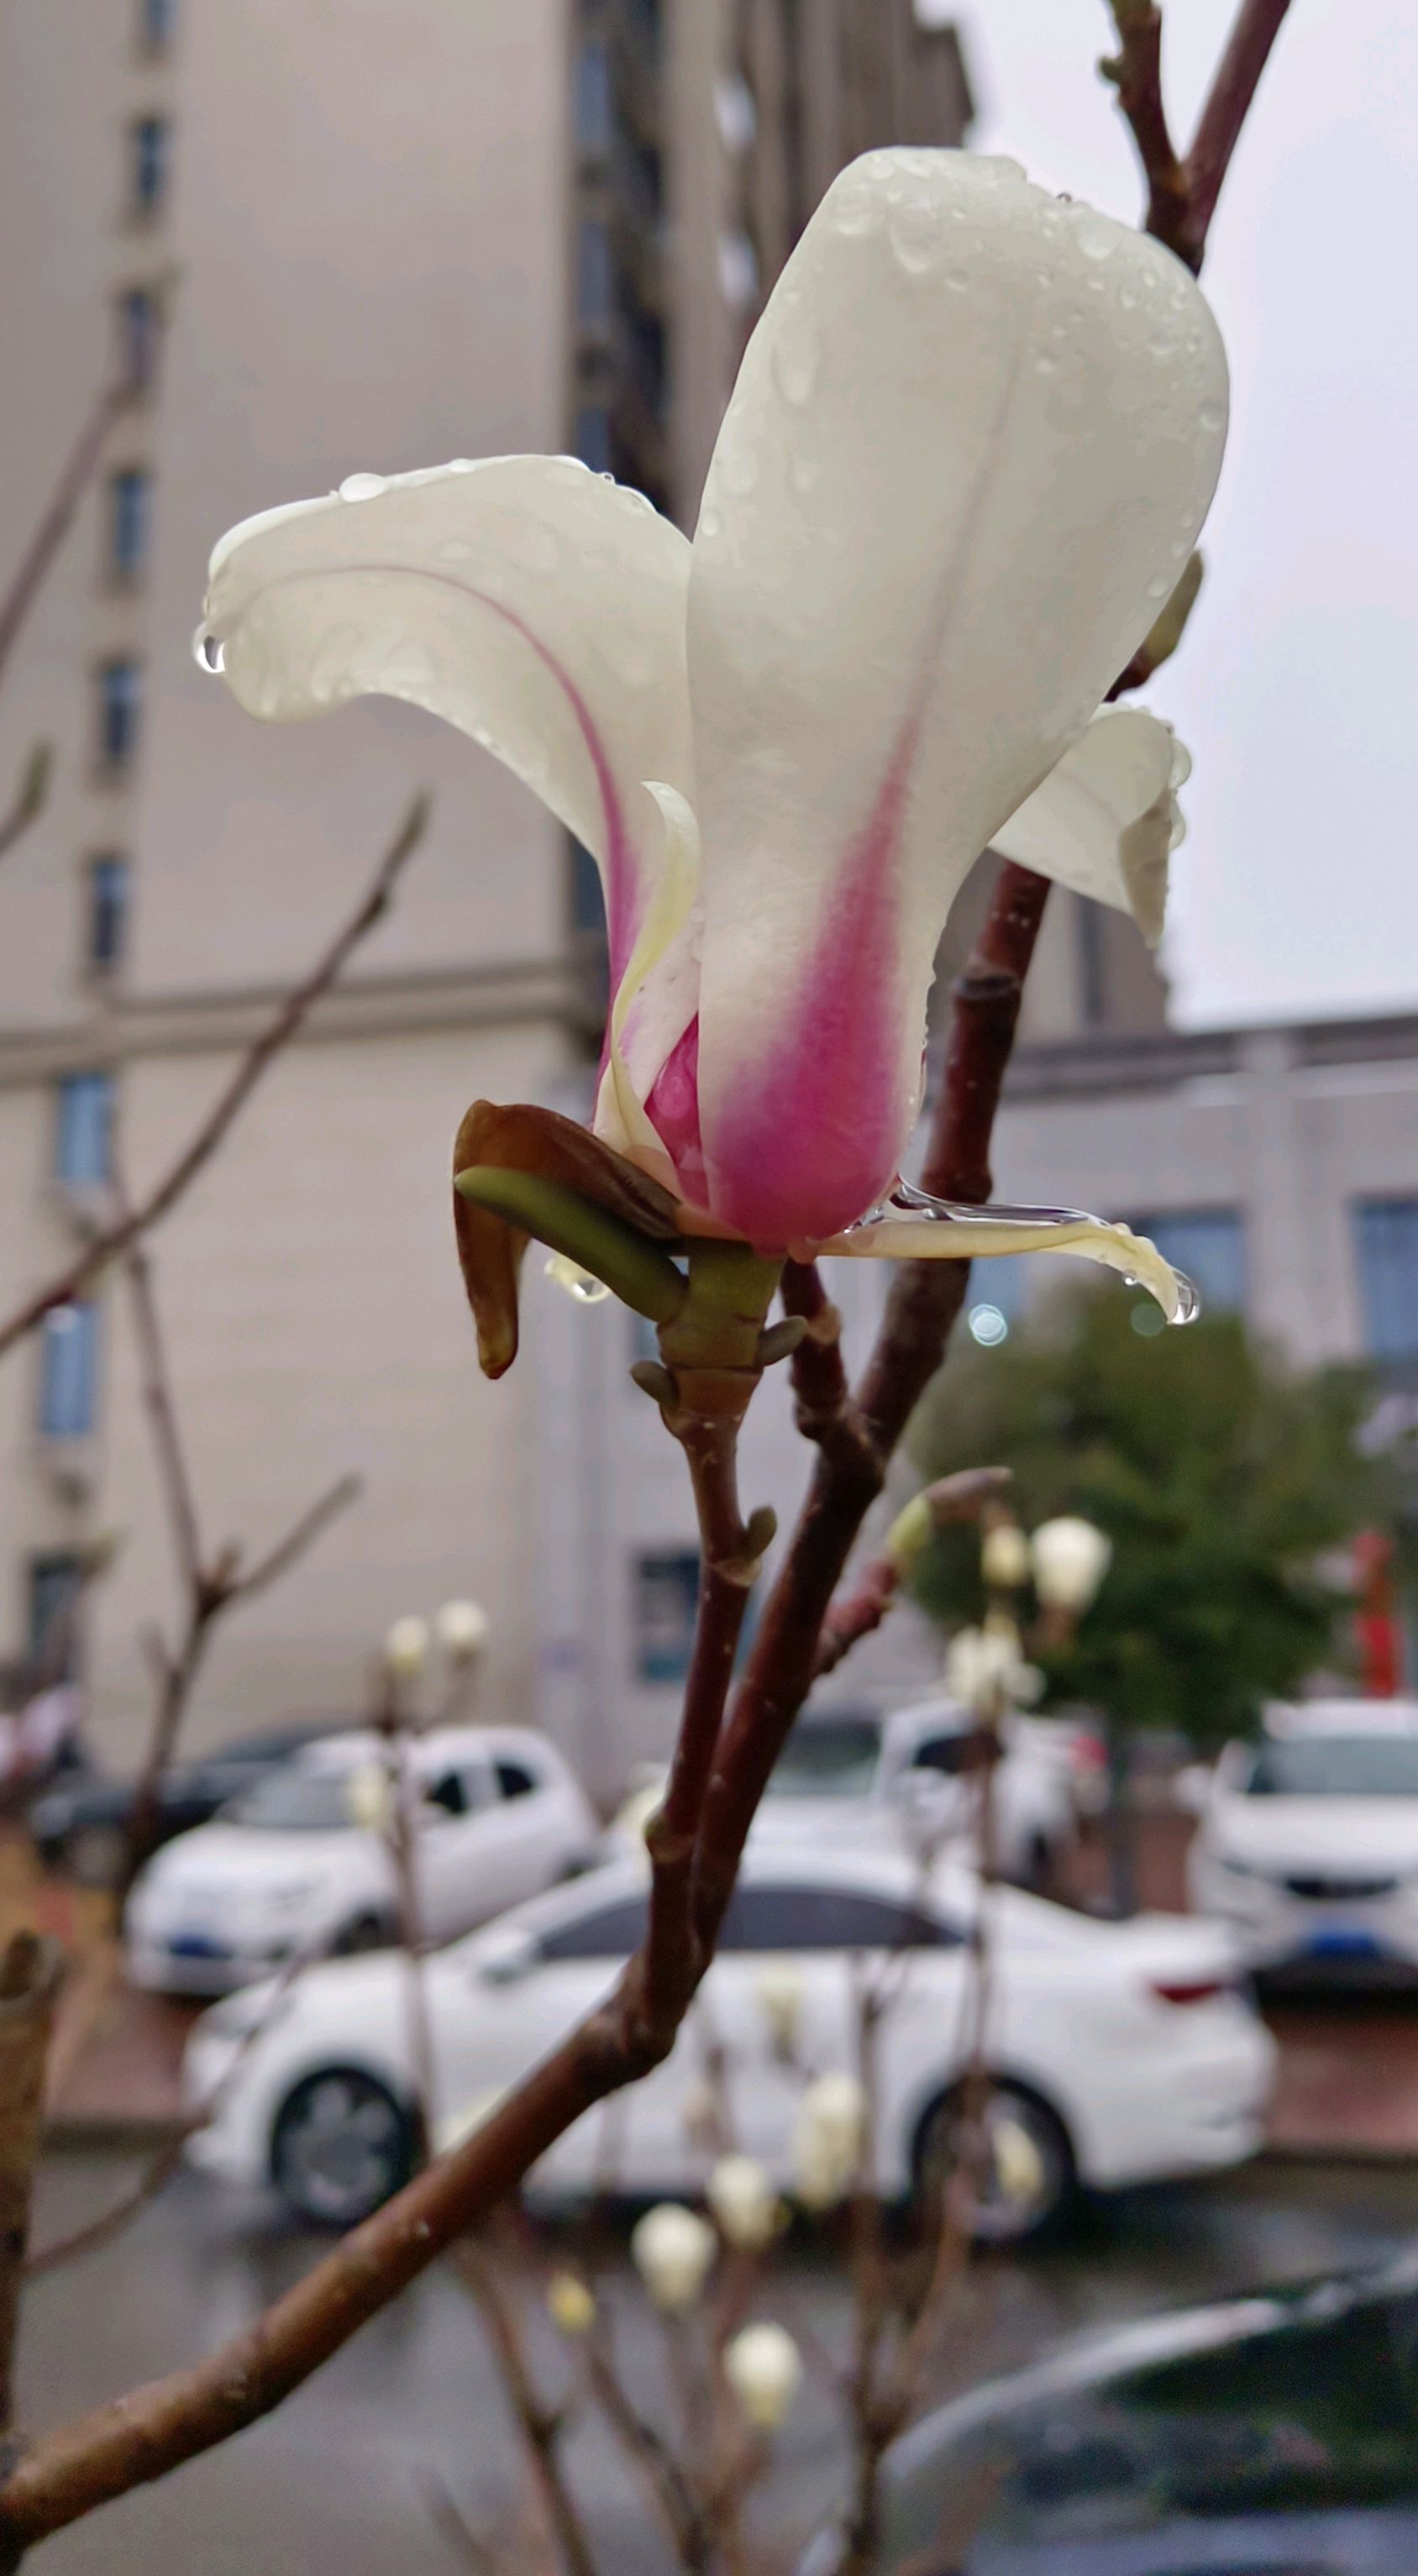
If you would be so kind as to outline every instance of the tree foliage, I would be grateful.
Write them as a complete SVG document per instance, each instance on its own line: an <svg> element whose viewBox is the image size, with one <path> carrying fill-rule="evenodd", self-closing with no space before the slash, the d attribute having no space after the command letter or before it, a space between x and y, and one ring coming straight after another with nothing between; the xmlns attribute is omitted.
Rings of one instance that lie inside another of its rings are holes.
<svg viewBox="0 0 1418 2576"><path fill-rule="evenodd" d="M1098 1704L1120 1726L1175 1726L1201 1744L1247 1728L1264 1697L1289 1693L1316 1665L1343 1662L1346 1597L1325 1580L1316 1560L1363 1528L1392 1518L1391 1470L1365 1453L1357 1437L1374 1398L1366 1372L1336 1365L1303 1375L1289 1369L1233 1316L1205 1317L1186 1331L1149 1331L1153 1310L1110 1289L1087 1289L989 1351L966 1345L940 1374L918 1410L910 1440L916 1465L927 1478L989 1460L1013 1469L1015 1509L1028 1527L1058 1512L1080 1512L1106 1530L1115 1548L1109 1575L1071 1645L1040 1653L1052 1699ZM974 1619L982 1610L977 1547L966 1531L940 1532L918 1576L919 1598L943 1620Z"/></svg>

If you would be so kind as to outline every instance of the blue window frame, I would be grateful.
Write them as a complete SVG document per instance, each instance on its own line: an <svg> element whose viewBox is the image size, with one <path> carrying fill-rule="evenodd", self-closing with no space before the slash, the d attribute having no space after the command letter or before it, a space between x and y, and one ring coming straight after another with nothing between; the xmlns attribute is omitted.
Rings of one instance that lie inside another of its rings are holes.
<svg viewBox="0 0 1418 2576"><path fill-rule="evenodd" d="M1246 1304L1246 1250L1242 1211L1232 1207L1215 1207L1136 1216L1129 1220L1135 1231L1151 1239L1168 1262L1184 1273L1199 1290L1204 1312L1243 1312Z"/></svg>
<svg viewBox="0 0 1418 2576"><path fill-rule="evenodd" d="M138 217L151 218L160 211L166 194L170 167L170 126L166 117L147 115L136 120L130 129L129 187L132 210Z"/></svg>
<svg viewBox="0 0 1418 2576"><path fill-rule="evenodd" d="M30 1561L28 1583L28 1626L29 1660L34 1672L47 1684L72 1678L78 1661L77 1613L85 1582L83 1560L70 1552L56 1552L39 1555Z"/></svg>
<svg viewBox="0 0 1418 2576"><path fill-rule="evenodd" d="M132 579L143 570L147 557L150 521L151 479L146 469L135 467L119 470L109 480L108 558L110 574L122 579Z"/></svg>
<svg viewBox="0 0 1418 2576"><path fill-rule="evenodd" d="M589 37L580 48L575 66L574 123L576 146L586 156L602 156L610 149L614 119L614 96L609 51L605 37Z"/></svg>
<svg viewBox="0 0 1418 2576"><path fill-rule="evenodd" d="M585 218L579 225L577 263L577 321L584 329L601 330L609 326L612 313L614 285L614 269L608 225L598 218Z"/></svg>
<svg viewBox="0 0 1418 2576"><path fill-rule="evenodd" d="M157 297L151 288L139 286L123 290L116 306L119 364L127 389L134 394L152 386L156 370L160 329L160 311Z"/></svg>
<svg viewBox="0 0 1418 2576"><path fill-rule="evenodd" d="M129 861L123 854L110 852L95 856L89 861L85 934L85 957L88 968L97 973L110 972L121 963L126 946L129 890Z"/></svg>
<svg viewBox="0 0 1418 2576"><path fill-rule="evenodd" d="M682 1681L688 1672L694 1637L699 1574L699 1555L694 1549L646 1552L637 1558L634 1571L635 1668L638 1681L651 1684Z"/></svg>
<svg viewBox="0 0 1418 2576"><path fill-rule="evenodd" d="M83 1438L94 1429L97 1395L97 1309L85 1301L53 1309L45 1318L40 1341L40 1429L45 1437L58 1439Z"/></svg>
<svg viewBox="0 0 1418 2576"><path fill-rule="evenodd" d="M62 1077L57 1086L55 1137L55 1177L65 1183L79 1186L104 1182L110 1176L113 1091L111 1075L103 1071L86 1071Z"/></svg>
<svg viewBox="0 0 1418 2576"><path fill-rule="evenodd" d="M138 31L140 48L147 53L159 56L170 48L175 31L177 14L177 0L138 0Z"/></svg>
<svg viewBox="0 0 1418 2576"><path fill-rule="evenodd" d="M140 666L129 658L119 658L101 665L97 675L96 750L99 767L112 773L126 769L135 757L141 720L142 678Z"/></svg>
<svg viewBox="0 0 1418 2576"><path fill-rule="evenodd" d="M1363 1200L1353 1210L1354 1235L1368 1349L1373 1357L1383 1361L1418 1360L1418 1197Z"/></svg>

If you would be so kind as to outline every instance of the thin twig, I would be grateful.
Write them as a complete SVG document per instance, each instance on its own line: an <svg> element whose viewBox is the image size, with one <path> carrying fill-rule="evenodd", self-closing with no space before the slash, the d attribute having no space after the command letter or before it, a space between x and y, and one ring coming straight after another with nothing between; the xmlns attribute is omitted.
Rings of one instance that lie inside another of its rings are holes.
<svg viewBox="0 0 1418 2576"><path fill-rule="evenodd" d="M0 1326L0 1357L42 1322L46 1314L75 1300L101 1272L166 1215L213 1156L256 1084L339 974L349 955L387 911L397 879L424 834L430 802L422 793L413 800L360 905L307 977L285 997L194 1135L161 1179L126 1216L91 1237L80 1256L63 1272L29 1297Z"/></svg>
<svg viewBox="0 0 1418 2576"><path fill-rule="evenodd" d="M1243 0L1199 119L1187 161L1191 221L1199 266L1218 198L1258 84L1290 4L1290 0Z"/></svg>
<svg viewBox="0 0 1418 2576"><path fill-rule="evenodd" d="M53 763L52 746L45 741L33 746L25 764L15 798L8 812L0 821L0 859L3 859L38 817L47 800Z"/></svg>
<svg viewBox="0 0 1418 2576"><path fill-rule="evenodd" d="M0 606L0 675L59 551L75 513L97 467L109 429L131 393L131 382L125 377L104 386L62 466L55 490Z"/></svg>
<svg viewBox="0 0 1418 2576"><path fill-rule="evenodd" d="M819 1677L835 1669L850 1649L882 1624L910 1570L908 1563L888 1549L870 1560L851 1591L834 1599L824 1621L818 1647L817 1670ZM986 1505L996 1499L1011 1477L1009 1469L986 1467L960 1471L934 1483L920 1497L935 1528L979 1518Z"/></svg>
<svg viewBox="0 0 1418 2576"><path fill-rule="evenodd" d="M495 2258L484 2245L470 2238L455 2249L454 2264L478 2308L493 2349L503 2386L521 2430L540 2499L569 2576L595 2576L595 2563L582 2515L569 2486L560 2455L562 2415L542 2402L524 2345L514 2299L505 2288Z"/></svg>
<svg viewBox="0 0 1418 2576"><path fill-rule="evenodd" d="M57 1945L26 1930L15 1933L0 1960L0 2436L7 2432L12 2418L12 2370L21 2278L28 2232L34 2171L41 2134L46 2054L63 1964Z"/></svg>
<svg viewBox="0 0 1418 2576"><path fill-rule="evenodd" d="M347 1471L297 1521L266 1555L232 1580L227 1593L228 1604L247 1601L277 1581L305 1555L327 1526L358 1499L364 1487L359 1474Z"/></svg>
<svg viewBox="0 0 1418 2576"><path fill-rule="evenodd" d="M1119 52L1100 66L1117 91L1119 106L1131 130L1148 191L1144 229L1171 249L1195 273L1200 270L1218 198L1258 83L1288 9L1289 0L1243 0L1200 116L1190 151L1179 158L1169 131L1161 80L1162 15L1154 0L1110 0L1119 39Z"/></svg>

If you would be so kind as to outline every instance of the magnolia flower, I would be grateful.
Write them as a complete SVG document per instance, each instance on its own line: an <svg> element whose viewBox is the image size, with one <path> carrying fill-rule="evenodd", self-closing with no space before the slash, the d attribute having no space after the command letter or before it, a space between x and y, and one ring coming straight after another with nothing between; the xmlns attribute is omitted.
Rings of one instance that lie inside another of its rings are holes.
<svg viewBox="0 0 1418 2576"><path fill-rule="evenodd" d="M860 2081L845 2072L830 2072L814 2079L803 2091L792 2145L796 2195L810 2209L825 2209L843 2198L856 2180L868 2138L868 2102Z"/></svg>
<svg viewBox="0 0 1418 2576"><path fill-rule="evenodd" d="M800 2028L803 2002L803 1980L798 1970L782 1962L765 1964L755 1979L755 1993L775 2050L779 2055L788 2056L793 2052Z"/></svg>
<svg viewBox="0 0 1418 2576"><path fill-rule="evenodd" d="M680 2314L695 2304L717 2250L715 2233L705 2220L681 2204L661 2203L649 2210L637 2223L630 2236L631 2255L654 2304L668 2314Z"/></svg>
<svg viewBox="0 0 1418 2576"><path fill-rule="evenodd" d="M771 2321L745 2326L725 2347L723 2359L725 2375L750 2428L768 2436L779 2430L797 2394L804 2373L798 2347L786 2329Z"/></svg>
<svg viewBox="0 0 1418 2576"><path fill-rule="evenodd" d="M434 1625L439 1646L450 1661L464 1663L474 1660L486 1646L489 1634L488 1616L480 1605L470 1600L449 1600L437 1613Z"/></svg>
<svg viewBox="0 0 1418 2576"><path fill-rule="evenodd" d="M1185 1301L1167 1264L1123 1230L1060 1214L948 1212L936 1223L895 1186L920 1095L926 998L947 909L987 843L1159 930L1185 754L1146 711L1101 704L1183 573L1216 483L1226 419L1226 368L1217 328L1194 280L1167 250L1123 225L1031 186L1010 162L902 148L868 154L837 177L791 256L751 337L713 456L692 543L638 495L562 456L468 460L400 476L353 475L331 496L264 512L216 547L198 653L254 715L288 722L378 691L441 714L502 759L589 848L605 882L613 1000L594 1119L597 1135L673 1191L684 1230L849 1253L1077 1251L1138 1275L1174 1316Z"/></svg>
<svg viewBox="0 0 1418 2576"><path fill-rule="evenodd" d="M759 2251L766 2246L777 2232L780 2216L780 2202L765 2170L755 2161L744 2154L732 2153L719 2158L709 2176L705 2194L709 2207L725 2241L740 2250Z"/></svg>
<svg viewBox="0 0 1418 2576"><path fill-rule="evenodd" d="M580 2337L589 2333L595 2321L596 2305L594 2295L578 2274L563 2270L553 2274L546 2288L546 2306L552 2321L561 2333L569 2337Z"/></svg>
<svg viewBox="0 0 1418 2576"><path fill-rule="evenodd" d="M981 1574L987 1587L997 1590L1013 1590L1022 1587L1028 1580L1030 1568L1029 1544L1024 1533L1016 1522L1005 1519L986 1527L981 1546Z"/></svg>
<svg viewBox="0 0 1418 2576"><path fill-rule="evenodd" d="M1112 1543L1105 1533L1080 1516L1063 1515L1038 1526L1030 1544L1035 1586L1043 1606L1077 1616L1089 1609L1106 1575L1112 1556Z"/></svg>
<svg viewBox="0 0 1418 2576"><path fill-rule="evenodd" d="M945 1683L951 1696L971 1708L988 1713L1000 1702L1013 1705L1029 1705L1041 1695L1042 1675L1024 1658L1018 1633L1011 1619L992 1616L980 1627L963 1627L951 1640L946 1654Z"/></svg>
<svg viewBox="0 0 1418 2576"><path fill-rule="evenodd" d="M388 1672L397 1679L409 1681L417 1679L426 1667L429 1649L429 1631L426 1621L415 1615L406 1615L394 1621L386 1634L383 1650L384 1663Z"/></svg>

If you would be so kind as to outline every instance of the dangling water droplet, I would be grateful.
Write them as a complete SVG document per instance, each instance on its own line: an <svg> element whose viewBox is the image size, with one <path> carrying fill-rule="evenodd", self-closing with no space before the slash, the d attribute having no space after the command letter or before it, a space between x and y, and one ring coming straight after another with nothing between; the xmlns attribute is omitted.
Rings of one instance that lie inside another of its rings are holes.
<svg viewBox="0 0 1418 2576"><path fill-rule="evenodd" d="M1193 1324L1200 1316L1202 1309L1202 1301L1199 1293L1193 1282L1184 1274L1176 1271L1175 1275L1178 1297L1177 1313L1170 1320L1177 1327Z"/></svg>
<svg viewBox="0 0 1418 2576"><path fill-rule="evenodd" d="M208 673L219 673L223 670L225 661L225 644L212 631L204 626L199 626L194 634L192 645L193 657L199 668Z"/></svg>
<svg viewBox="0 0 1418 2576"><path fill-rule="evenodd" d="M610 1288L564 1254L551 1253L544 1264L544 1274L578 1302L589 1305L604 1302L611 1296Z"/></svg>
<svg viewBox="0 0 1418 2576"><path fill-rule="evenodd" d="M380 496L388 487L388 477L370 472L356 472L345 477L338 487L338 496L346 502L359 502Z"/></svg>
<svg viewBox="0 0 1418 2576"><path fill-rule="evenodd" d="M1083 257L1091 261L1100 262L1112 256L1118 240L1117 228L1097 216L1087 215L1074 228L1078 248Z"/></svg>

